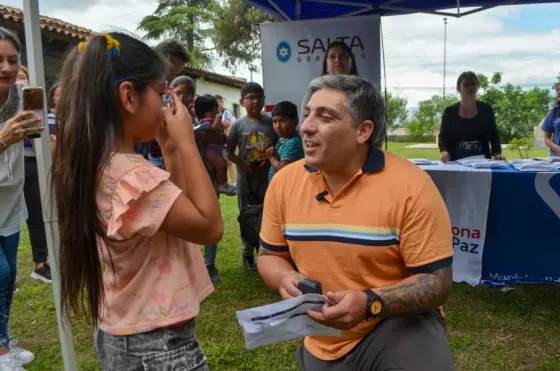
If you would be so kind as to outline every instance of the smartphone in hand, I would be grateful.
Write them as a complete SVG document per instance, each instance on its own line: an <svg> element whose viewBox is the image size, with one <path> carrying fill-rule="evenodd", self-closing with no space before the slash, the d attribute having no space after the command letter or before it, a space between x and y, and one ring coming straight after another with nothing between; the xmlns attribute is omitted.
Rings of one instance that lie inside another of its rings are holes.
<svg viewBox="0 0 560 371"><path fill-rule="evenodd" d="M33 111L36 116L43 117L44 111L44 92L43 88L39 87L33 88L29 87L25 87L22 89L23 101L23 109L27 111ZM33 139L42 137L40 133L27 135L28 137ZM39 126L43 125L43 122L39 122L35 125Z"/></svg>
<svg viewBox="0 0 560 371"><path fill-rule="evenodd" d="M304 294L308 294L310 293L322 295L322 286L320 282L318 281L313 280L305 278L298 282L297 288Z"/></svg>

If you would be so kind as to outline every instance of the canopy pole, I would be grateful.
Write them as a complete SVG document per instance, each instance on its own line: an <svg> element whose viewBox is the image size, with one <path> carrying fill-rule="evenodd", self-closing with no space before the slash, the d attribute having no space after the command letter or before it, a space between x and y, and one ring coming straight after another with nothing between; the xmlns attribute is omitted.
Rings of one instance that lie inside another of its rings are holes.
<svg viewBox="0 0 560 371"><path fill-rule="evenodd" d="M51 172L52 158L50 147L50 137L48 131L42 134L40 139L35 139L35 145L42 206L50 265L52 274L52 283L56 312L57 323L65 371L73 371L77 370L70 323L66 312L61 308L59 260L60 251L59 247L60 241L56 206L50 191L48 176ZM31 86L46 88L45 81L39 7L38 0L23 0L23 7L26 53ZM43 115L43 122L47 124L47 108L45 104ZM46 94L43 101L46 102Z"/></svg>
<svg viewBox="0 0 560 371"><path fill-rule="evenodd" d="M388 99L387 89L386 66L384 46L384 39L382 27L382 22L381 18L379 22L380 26L381 46L382 50L383 70L384 88L385 110L385 114L386 124L384 136L385 136L385 150L388 150L388 134L387 136L388 130L388 102L387 97Z"/></svg>
<svg viewBox="0 0 560 371"><path fill-rule="evenodd" d="M301 12L302 4L302 0L296 0L295 3L294 13L295 15L295 20L300 20L301 18Z"/></svg>

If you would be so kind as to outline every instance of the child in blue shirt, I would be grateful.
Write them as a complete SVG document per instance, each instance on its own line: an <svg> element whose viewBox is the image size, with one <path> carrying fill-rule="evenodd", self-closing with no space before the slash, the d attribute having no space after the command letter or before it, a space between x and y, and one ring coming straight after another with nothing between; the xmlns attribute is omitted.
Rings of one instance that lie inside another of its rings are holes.
<svg viewBox="0 0 560 371"><path fill-rule="evenodd" d="M265 154L271 165L268 177L270 183L276 172L280 171L286 165L304 158L302 139L297 132L296 129L299 119L298 120L297 106L290 102L284 101L277 104L274 108L272 112L273 123L274 129L280 139L274 147L270 147L266 150Z"/></svg>

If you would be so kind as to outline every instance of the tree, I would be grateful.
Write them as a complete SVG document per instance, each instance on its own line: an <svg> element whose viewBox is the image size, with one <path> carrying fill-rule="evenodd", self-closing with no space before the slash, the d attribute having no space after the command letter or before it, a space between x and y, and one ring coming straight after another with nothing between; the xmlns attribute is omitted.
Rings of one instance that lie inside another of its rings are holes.
<svg viewBox="0 0 560 371"><path fill-rule="evenodd" d="M254 60L259 58L261 49L259 23L276 21L273 17L246 3L240 0L226 0L226 2L221 4L214 20L214 32L212 38L219 56L223 58L224 66L231 69L243 62L250 65Z"/></svg>
<svg viewBox="0 0 560 371"><path fill-rule="evenodd" d="M406 121L408 113L407 112L407 106L408 102L406 98L395 96L388 92L386 100L387 110L387 124L388 128L401 125Z"/></svg>
<svg viewBox="0 0 560 371"><path fill-rule="evenodd" d="M509 83L502 85L502 73L495 73L490 80L485 76L481 74L478 75L481 89L478 99L490 104L494 110L499 131L502 142L507 143L514 139L529 138L533 136L533 128L546 114L550 108L552 97L549 89L544 89L534 88L528 91L523 90L520 86L516 86Z"/></svg>
<svg viewBox="0 0 560 371"><path fill-rule="evenodd" d="M159 0L157 8L152 15L144 17L138 25L138 29L147 32L145 38L155 40L166 38L174 38L184 43L193 57L193 65L198 66L210 66L215 59L216 53L221 57L226 67L234 70L240 63L250 64L259 57L260 43L259 23L275 20L267 14L240 0Z"/></svg>
<svg viewBox="0 0 560 371"><path fill-rule="evenodd" d="M496 115L497 123L502 142L508 143L511 139L531 137L533 133L533 127L539 122L534 120L534 115L531 113L532 109L527 98L526 92L519 86L515 86L509 83L503 86L503 90L504 98L498 102L494 107Z"/></svg>
<svg viewBox="0 0 560 371"><path fill-rule="evenodd" d="M512 139L507 147L512 151L517 151L519 154L521 159L528 158L530 157L531 152L533 148L533 142L534 138L532 135L531 137Z"/></svg>
<svg viewBox="0 0 560 371"><path fill-rule="evenodd" d="M158 5L153 15L145 16L138 25L138 29L147 32L144 38L155 40L166 38L174 38L184 43L193 58L193 65L198 66L203 66L211 64L211 52L214 48L208 45L213 31L212 26L216 15L217 7L215 0L159 0Z"/></svg>
<svg viewBox="0 0 560 371"><path fill-rule="evenodd" d="M420 102L412 120L405 125L408 134L418 139L421 139L426 136L431 136L433 132L433 128L440 125L442 116L445 108L452 104L456 103L457 98L453 96L445 96L435 95L428 99Z"/></svg>
<svg viewBox="0 0 560 371"><path fill-rule="evenodd" d="M502 90L499 85L501 84L503 74L500 72L496 72L490 80L484 74L478 74L479 83L481 91L479 93L477 99L487 103L494 107L501 101L504 99L504 94Z"/></svg>

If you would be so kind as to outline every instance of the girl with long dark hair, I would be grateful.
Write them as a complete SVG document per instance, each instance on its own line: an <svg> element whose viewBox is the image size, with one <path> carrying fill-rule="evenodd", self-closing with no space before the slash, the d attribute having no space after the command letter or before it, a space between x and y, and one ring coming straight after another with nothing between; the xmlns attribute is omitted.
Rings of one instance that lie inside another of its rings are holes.
<svg viewBox="0 0 560 371"><path fill-rule="evenodd" d="M57 111L56 145L53 171L54 189L59 211L61 252L61 294L63 306L88 313L95 324L95 346L103 369L122 370L166 369L207 370L206 359L197 341L194 320L199 312L199 303L213 291L198 244L216 243L222 238L223 228L220 209L212 186L195 144L191 117L174 93L172 109L166 106L167 89L164 78L164 63L160 56L143 42L120 32L94 36L86 45L82 43L68 56L63 69L61 98ZM134 152L134 143L150 141L156 137L162 149L169 172L159 169Z"/></svg>

